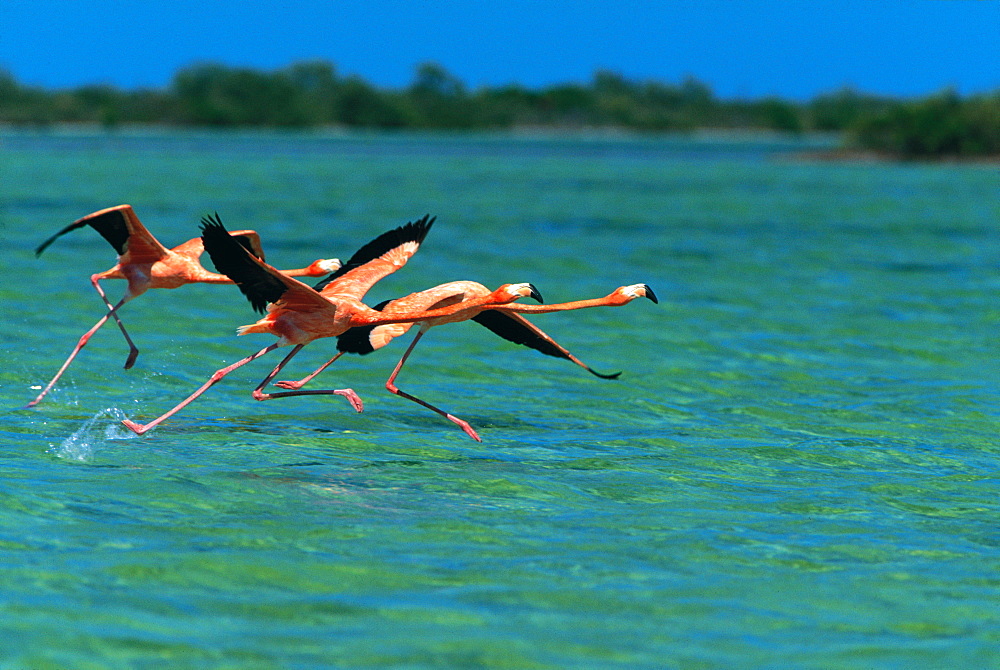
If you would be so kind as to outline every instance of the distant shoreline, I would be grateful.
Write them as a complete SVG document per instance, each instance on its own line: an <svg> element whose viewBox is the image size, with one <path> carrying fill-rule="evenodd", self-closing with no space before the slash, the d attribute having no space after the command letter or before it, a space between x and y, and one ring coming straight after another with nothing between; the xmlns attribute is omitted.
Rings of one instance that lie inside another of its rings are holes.
<svg viewBox="0 0 1000 670"><path fill-rule="evenodd" d="M757 133L783 137L838 132L844 139L843 148L814 158L828 160L906 160L994 163L1000 155L1000 93L962 97L952 88L922 99L897 99L844 88L801 102L772 97L752 99L721 99L705 84L690 76L679 83L631 80L617 72L597 70L589 83L568 83L532 89L517 85L468 89L462 81L436 63L420 64L409 87L382 89L354 76L342 77L331 62L306 60L271 72L208 63L181 69L166 88L125 90L102 84L55 91L22 85L0 69L0 125L39 129L60 124L93 124L110 130L143 126L195 129L340 132L402 131L507 133L511 134L654 136L714 133Z"/></svg>
<svg viewBox="0 0 1000 670"><path fill-rule="evenodd" d="M808 162L849 163L897 163L930 164L991 165L1000 164L1000 155L970 156L959 156L951 155L910 157L863 149L839 148L838 149L794 152L783 155L781 159Z"/></svg>
<svg viewBox="0 0 1000 670"><path fill-rule="evenodd" d="M305 136L356 137L377 135L394 136L414 135L467 137L471 136L529 138L585 138L590 137L604 139L683 139L709 142L744 141L755 140L765 142L787 141L791 143L808 142L832 146L841 139L842 133L822 131L791 132L760 128L721 128L709 127L680 130L651 131L619 126L524 125L499 128L376 128L334 124L304 127L291 127L262 125L239 126L186 125L163 123L132 123L109 126L94 122L67 122L33 125L0 122L0 131L15 134L41 134L136 135L162 133L252 134L300 135Z"/></svg>
<svg viewBox="0 0 1000 670"><path fill-rule="evenodd" d="M911 157L844 145L847 137L846 133L819 131L796 133L754 128L701 128L679 131L644 131L626 127L601 126L585 127L536 125L489 129L409 128L369 128L334 124L301 128L273 126L249 126L227 127L154 123L134 123L109 126L91 122L64 122L42 125L0 124L0 141L3 136L123 137L205 135L296 137L324 139L404 138L437 137L554 141L565 140L590 141L672 141L710 144L731 142L787 145L787 149L777 151L773 159L792 162L841 163L899 163L976 165L991 166L1000 164L1000 154L969 156L944 155Z"/></svg>

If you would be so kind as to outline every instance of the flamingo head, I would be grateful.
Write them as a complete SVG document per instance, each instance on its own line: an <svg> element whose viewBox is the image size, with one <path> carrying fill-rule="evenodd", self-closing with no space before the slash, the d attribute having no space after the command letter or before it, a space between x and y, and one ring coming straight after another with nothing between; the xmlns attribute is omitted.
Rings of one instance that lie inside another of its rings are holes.
<svg viewBox="0 0 1000 670"><path fill-rule="evenodd" d="M330 259L320 259L313 262L308 268L308 272L309 276L322 276L337 271L342 265L341 259L334 258Z"/></svg>
<svg viewBox="0 0 1000 670"><path fill-rule="evenodd" d="M526 297L532 298L542 304L544 301L540 293L534 285L530 283L517 283L513 284L503 284L496 292L504 297L504 302L513 302L519 298Z"/></svg>
<svg viewBox="0 0 1000 670"><path fill-rule="evenodd" d="M624 286L616 290L630 301L640 297L645 297L658 304L658 300L652 289L646 284L633 284L635 285Z"/></svg>

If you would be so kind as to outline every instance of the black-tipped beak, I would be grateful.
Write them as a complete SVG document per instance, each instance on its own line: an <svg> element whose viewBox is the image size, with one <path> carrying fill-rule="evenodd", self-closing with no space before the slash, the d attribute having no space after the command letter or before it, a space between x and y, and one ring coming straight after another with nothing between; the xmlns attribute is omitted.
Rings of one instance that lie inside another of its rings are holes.
<svg viewBox="0 0 1000 670"><path fill-rule="evenodd" d="M544 301L540 293L534 285L529 283L528 285L530 288L530 297L536 300L539 303L543 305Z"/></svg>
<svg viewBox="0 0 1000 670"><path fill-rule="evenodd" d="M646 284L643 285L646 295L646 297L656 304L658 304L658 300L655 294L651 288Z"/></svg>

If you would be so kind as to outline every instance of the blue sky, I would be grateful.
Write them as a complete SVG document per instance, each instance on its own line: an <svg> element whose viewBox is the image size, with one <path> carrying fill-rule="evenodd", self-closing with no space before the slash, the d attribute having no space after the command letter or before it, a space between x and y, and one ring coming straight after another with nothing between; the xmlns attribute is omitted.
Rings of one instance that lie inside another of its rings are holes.
<svg viewBox="0 0 1000 670"><path fill-rule="evenodd" d="M671 83L692 75L710 85L719 97L755 97L774 95L803 100L847 85L869 93L919 97L952 86L964 94L1000 90L997 55L1000 43L1000 3L990 0L678 0L674 1L594 0L439 0L285 0L281 2L209 0L0 0L0 66L22 83L57 89L102 82L125 88L166 86L179 68L207 61L270 70L309 58L331 61L341 75L355 74L380 87L403 87L412 81L416 65L433 60L471 87L517 83L533 88L559 83L590 81L595 69L609 69L636 80L654 79Z"/></svg>

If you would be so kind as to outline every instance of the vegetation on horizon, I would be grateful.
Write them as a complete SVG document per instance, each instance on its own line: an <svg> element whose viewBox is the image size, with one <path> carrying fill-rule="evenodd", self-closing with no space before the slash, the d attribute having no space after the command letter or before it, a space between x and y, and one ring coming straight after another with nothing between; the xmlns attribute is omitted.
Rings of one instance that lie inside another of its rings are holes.
<svg viewBox="0 0 1000 670"><path fill-rule="evenodd" d="M90 85L68 90L51 91L19 84L12 76L0 70L0 124L41 127L61 123L90 123L112 127L137 124L159 124L179 126L307 128L329 126L381 129L507 129L521 127L622 128L646 132L682 132L697 129L755 129L787 132L842 131L851 147L906 158L1000 155L1000 93L963 99L951 91L918 101L897 100L843 89L800 104L775 97L752 100L724 100L716 97L709 86L691 77L678 84L629 80L614 72L598 71L589 84L563 84L535 90L516 85L470 90L440 65L428 63L418 67L412 84L400 90L378 89L357 76L340 77L330 62L308 60L271 72L213 64L197 65L180 70L166 89L123 90L107 85Z"/></svg>

